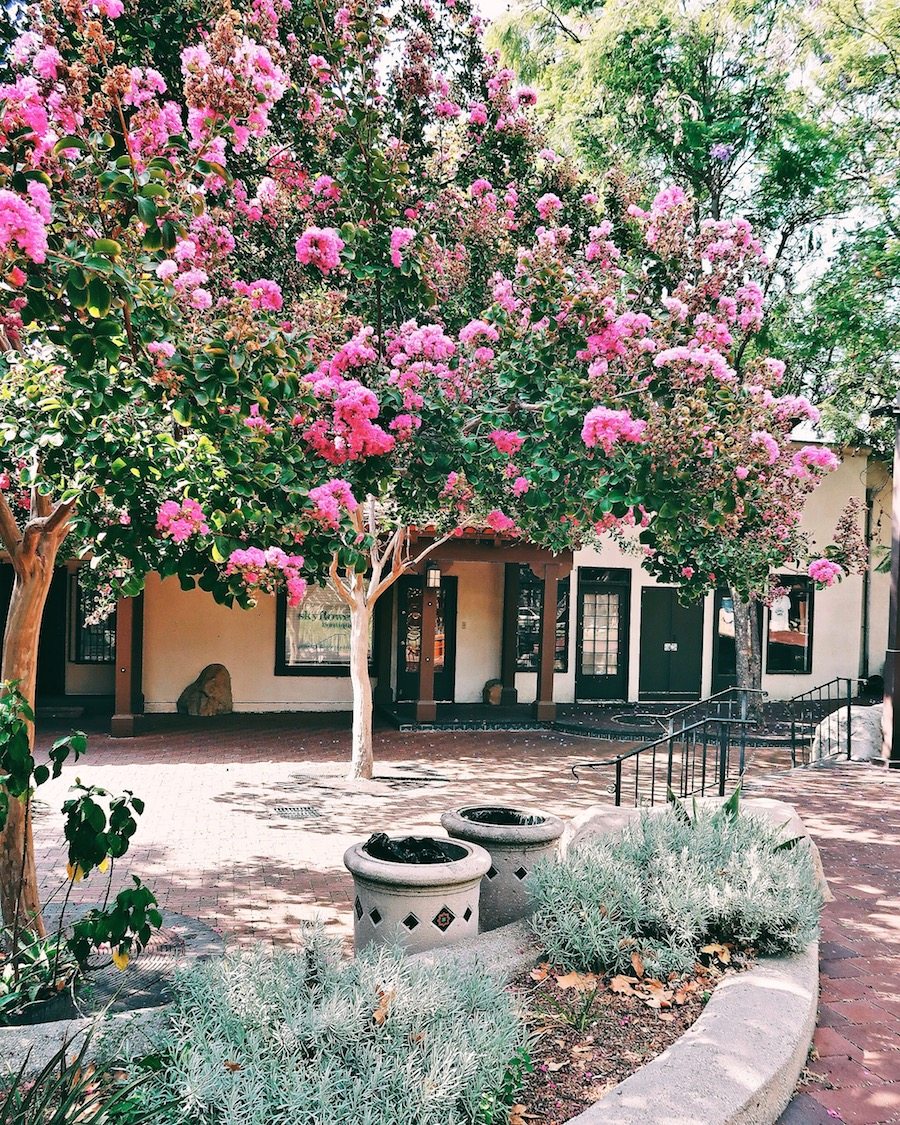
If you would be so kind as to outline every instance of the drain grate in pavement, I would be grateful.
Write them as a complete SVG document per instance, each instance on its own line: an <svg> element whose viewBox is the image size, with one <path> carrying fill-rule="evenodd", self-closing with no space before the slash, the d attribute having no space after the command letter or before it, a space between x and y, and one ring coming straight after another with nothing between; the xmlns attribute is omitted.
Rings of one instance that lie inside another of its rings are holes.
<svg viewBox="0 0 900 1125"><path fill-rule="evenodd" d="M320 811L318 807L309 805L279 805L274 807L273 811L275 815L290 819L303 819L314 818L320 816Z"/></svg>

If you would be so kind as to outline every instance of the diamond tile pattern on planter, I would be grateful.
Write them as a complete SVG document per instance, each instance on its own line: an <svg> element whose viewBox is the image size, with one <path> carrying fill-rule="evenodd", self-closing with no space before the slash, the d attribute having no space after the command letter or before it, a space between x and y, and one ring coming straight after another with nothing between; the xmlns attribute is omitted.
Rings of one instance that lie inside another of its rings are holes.
<svg viewBox="0 0 900 1125"><path fill-rule="evenodd" d="M561 819L541 812L501 807L466 807L443 814L441 823L451 838L479 844L489 852L492 861L481 887L480 912L480 930L487 931L525 917L532 911L525 883L528 874L538 860L555 856L564 825Z"/></svg>

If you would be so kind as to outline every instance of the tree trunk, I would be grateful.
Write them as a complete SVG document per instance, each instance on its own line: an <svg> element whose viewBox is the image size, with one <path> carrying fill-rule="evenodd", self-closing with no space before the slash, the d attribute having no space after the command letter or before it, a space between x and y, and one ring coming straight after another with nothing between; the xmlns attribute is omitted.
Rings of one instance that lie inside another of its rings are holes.
<svg viewBox="0 0 900 1125"><path fill-rule="evenodd" d="M757 623L757 603L752 599L743 599L736 590L732 590L734 621L737 688L748 691L748 717L760 722L762 715L762 700L759 691L761 684L761 663L760 640Z"/></svg>
<svg viewBox="0 0 900 1125"><path fill-rule="evenodd" d="M5 627L1 679L16 682L19 691L33 709L35 701L38 645L43 612L53 575L57 544L46 541L17 571ZM29 803L10 797L7 824L0 837L0 905L4 925L12 928L18 916L19 926L43 937L45 933L38 892ZM33 724L29 724L29 738L32 745L34 738Z"/></svg>
<svg viewBox="0 0 900 1125"><path fill-rule="evenodd" d="M353 700L351 762L348 776L350 780L372 778L374 763L372 729L373 707L371 682L369 675L369 626L373 607L366 599L366 583L363 575L355 574L352 581L350 608L350 673Z"/></svg>

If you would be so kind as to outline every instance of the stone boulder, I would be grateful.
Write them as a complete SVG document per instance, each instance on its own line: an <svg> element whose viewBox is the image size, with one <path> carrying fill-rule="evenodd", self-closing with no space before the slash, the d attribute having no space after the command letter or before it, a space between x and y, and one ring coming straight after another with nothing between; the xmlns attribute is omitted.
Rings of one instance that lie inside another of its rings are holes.
<svg viewBox="0 0 900 1125"><path fill-rule="evenodd" d="M209 717L230 714L233 709L231 678L228 670L223 664L215 663L205 667L196 679L185 688L177 702L177 713L199 717Z"/></svg>
<svg viewBox="0 0 900 1125"><path fill-rule="evenodd" d="M883 702L869 706L850 706L850 758L855 761L871 761L881 758ZM810 762L847 758L847 710L845 706L829 715L817 726L810 752Z"/></svg>

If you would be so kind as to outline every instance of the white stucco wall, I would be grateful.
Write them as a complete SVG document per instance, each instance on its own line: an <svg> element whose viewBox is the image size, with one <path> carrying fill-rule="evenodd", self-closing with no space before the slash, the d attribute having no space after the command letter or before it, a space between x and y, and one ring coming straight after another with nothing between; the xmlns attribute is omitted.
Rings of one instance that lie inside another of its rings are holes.
<svg viewBox="0 0 900 1125"><path fill-rule="evenodd" d="M180 693L207 663L222 662L231 672L236 710L345 710L351 703L348 677L275 676L275 599L263 598L254 610L225 609L200 590L183 592L176 581L153 578L148 581L145 604L143 688L148 712L172 711ZM489 563L458 563L442 569L458 579L456 675L456 702L480 702L483 685L500 672L503 567ZM773 675L764 672L763 686L773 698L786 698L838 676L856 677L860 667L863 582L860 576L851 576L832 589L814 592L813 667L809 675ZM568 670L555 676L555 698L561 703L575 700L578 567L628 568L632 574L628 682L628 699L638 699L641 590L655 584L635 559L609 540L599 549L576 552L571 594ZM846 455L841 468L827 478L807 504L803 524L821 548L829 544L839 512L852 495L864 501L867 478L874 480L863 455ZM872 573L870 596L870 672L880 672L886 640L889 576ZM712 691L713 594L705 598L702 640L702 695ZM875 521L881 541L890 544L889 487L876 494ZM536 674L520 673L516 679L520 703L535 699ZM392 665L396 664L396 613L392 628Z"/></svg>

